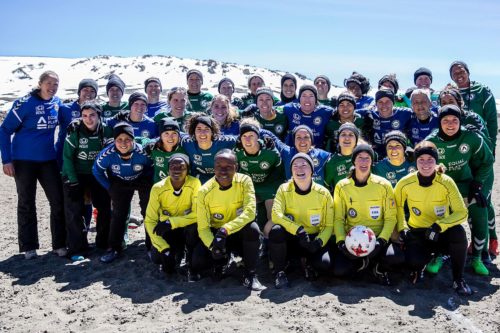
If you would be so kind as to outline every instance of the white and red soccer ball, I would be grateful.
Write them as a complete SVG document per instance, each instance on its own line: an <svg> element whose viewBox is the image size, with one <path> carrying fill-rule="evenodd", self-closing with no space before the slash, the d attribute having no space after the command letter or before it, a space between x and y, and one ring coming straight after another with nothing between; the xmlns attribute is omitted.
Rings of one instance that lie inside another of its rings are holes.
<svg viewBox="0 0 500 333"><path fill-rule="evenodd" d="M346 247L349 252L355 256L359 257L363 257L368 255L374 250L376 243L376 236L374 232L369 228L361 225L352 227L346 235L345 243Z"/></svg>

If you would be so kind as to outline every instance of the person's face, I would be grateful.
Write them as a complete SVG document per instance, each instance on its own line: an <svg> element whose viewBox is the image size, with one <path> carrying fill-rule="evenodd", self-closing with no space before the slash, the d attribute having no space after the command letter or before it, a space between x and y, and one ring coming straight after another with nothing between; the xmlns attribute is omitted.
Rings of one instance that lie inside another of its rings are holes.
<svg viewBox="0 0 500 333"><path fill-rule="evenodd" d="M160 136L163 147L165 150L170 151L178 144L179 140L179 135L176 131L168 130L163 132L162 132Z"/></svg>
<svg viewBox="0 0 500 333"><path fill-rule="evenodd" d="M195 93L195 94L200 92L202 84L202 80L201 79L197 74L193 73L192 75L191 73L187 79L188 88L188 92Z"/></svg>
<svg viewBox="0 0 500 333"><path fill-rule="evenodd" d="M362 92L361 87L357 84L353 82L349 82L347 85L347 90L351 92L356 98L360 98L362 96Z"/></svg>
<svg viewBox="0 0 500 333"><path fill-rule="evenodd" d="M282 91L283 95L288 98L292 98L295 94L296 90L296 87L294 83L291 79L288 79L283 82Z"/></svg>
<svg viewBox="0 0 500 333"><path fill-rule="evenodd" d="M161 93L161 89L160 85L156 82L151 82L147 85L146 89L146 93L148 97L148 99L158 99Z"/></svg>
<svg viewBox="0 0 500 333"><path fill-rule="evenodd" d="M214 169L215 177L218 183L222 186L229 186L232 182L235 172L236 174L237 164L234 155L228 154L222 154L217 156L215 160Z"/></svg>
<svg viewBox="0 0 500 333"><path fill-rule="evenodd" d="M462 65L454 65L451 71L451 76L453 81L457 84L459 88L463 88L467 86L469 83L469 75L466 70Z"/></svg>
<svg viewBox="0 0 500 333"><path fill-rule="evenodd" d="M295 145L295 147L299 152L306 153L309 151L312 146L312 139L308 131L303 129L301 129L296 132L294 141Z"/></svg>
<svg viewBox="0 0 500 333"><path fill-rule="evenodd" d="M241 135L241 139L243 146L243 147L246 151L251 150L253 150L259 147L258 139L259 139L258 135L254 132L253 131L249 131Z"/></svg>
<svg viewBox="0 0 500 333"><path fill-rule="evenodd" d="M39 82L40 94L40 95L43 99L47 100L53 97L57 92L59 84L59 80L57 76L50 75L43 80L44 81Z"/></svg>
<svg viewBox="0 0 500 333"><path fill-rule="evenodd" d="M81 114L82 120L87 129L91 130L89 131L94 131L97 127L100 121L98 113L94 110L90 108L89 108L82 110Z"/></svg>
<svg viewBox="0 0 500 333"><path fill-rule="evenodd" d="M201 123L196 125L195 130L195 138L196 140L199 144L211 142L212 136L212 131L209 127Z"/></svg>
<svg viewBox="0 0 500 333"><path fill-rule="evenodd" d="M431 80L429 76L425 75L421 75L419 76L418 76L415 82L417 88L423 88L427 89L430 88L431 82Z"/></svg>
<svg viewBox="0 0 500 333"><path fill-rule="evenodd" d="M79 97L79 102L82 103L86 101L93 100L96 98L96 93L93 87L85 87L81 89Z"/></svg>
<svg viewBox="0 0 500 333"><path fill-rule="evenodd" d="M387 97L381 97L376 103L378 112L382 118L387 118L393 115L393 103L391 99Z"/></svg>
<svg viewBox="0 0 500 333"><path fill-rule="evenodd" d="M390 81L385 81L381 84L381 88L387 88L391 90L396 94L397 92L395 88Z"/></svg>
<svg viewBox="0 0 500 333"><path fill-rule="evenodd" d="M115 140L115 146L121 154L125 154L132 150L133 146L133 138L124 133L121 133Z"/></svg>
<svg viewBox="0 0 500 333"><path fill-rule="evenodd" d="M425 95L421 94L417 94L412 97L411 102L412 107L413 111L419 120L424 120L428 119L430 115L430 111L431 103L427 97Z"/></svg>
<svg viewBox="0 0 500 333"><path fill-rule="evenodd" d="M169 103L171 107L172 111L176 111L174 113L178 114L182 114L184 111L186 106L187 100L185 94L181 93L175 93L171 95L169 102Z"/></svg>
<svg viewBox="0 0 500 333"><path fill-rule="evenodd" d="M443 94L440 99L441 106L449 105L450 104L458 106L458 101L450 94Z"/></svg>
<svg viewBox="0 0 500 333"><path fill-rule="evenodd" d="M416 163L417 169L420 174L425 177L431 176L434 173L436 165L436 160L431 155L427 154L423 154L417 158Z"/></svg>
<svg viewBox="0 0 500 333"><path fill-rule="evenodd" d="M255 77L251 79L250 84L250 90L252 94L255 94L257 89L260 87L261 87L265 84L264 83L262 79L258 77Z"/></svg>
<svg viewBox="0 0 500 333"><path fill-rule="evenodd" d="M342 101L338 106L338 113L341 120L346 119L350 119L353 117L354 111L354 107L350 102L346 101Z"/></svg>
<svg viewBox="0 0 500 333"><path fill-rule="evenodd" d="M229 106L227 102L221 99L214 99L212 102L211 107L211 111L212 115L219 124L223 124L226 120L229 112Z"/></svg>
<svg viewBox="0 0 500 333"><path fill-rule="evenodd" d="M292 164L291 170L292 172L292 178L297 182L304 182L302 183L311 182L312 180L312 170L310 165L305 159L301 158L296 158Z"/></svg>
<svg viewBox="0 0 500 333"><path fill-rule="evenodd" d="M321 78L318 78L314 83L314 84L318 91L318 95L322 96L326 96L328 93L329 89L328 82L325 80Z"/></svg>
<svg viewBox="0 0 500 333"><path fill-rule="evenodd" d="M386 144L386 149L387 155L390 160L397 160L404 159L404 149L403 145L399 142L395 140L391 140Z"/></svg>
<svg viewBox="0 0 500 333"><path fill-rule="evenodd" d="M132 117L136 119L142 119L145 112L146 112L147 108L147 104L142 100L135 100L131 106L130 105L131 117Z"/></svg>
<svg viewBox="0 0 500 333"><path fill-rule="evenodd" d="M363 173L371 172L371 168L372 160L370 156L367 152L360 152L356 157L354 161L355 168Z"/></svg>
<svg viewBox="0 0 500 333"><path fill-rule="evenodd" d="M355 134L350 130L347 130L347 129L340 132L338 141L341 148L347 148L354 149L354 146L355 148L357 142Z"/></svg>
<svg viewBox="0 0 500 333"><path fill-rule="evenodd" d="M315 110L316 106L316 100L315 96L313 92L309 90L304 90L300 96L300 100L301 110L305 113L311 113Z"/></svg>
<svg viewBox="0 0 500 333"><path fill-rule="evenodd" d="M112 86L108 91L108 97L110 102L120 102L123 95L122 91L116 86Z"/></svg>
<svg viewBox="0 0 500 333"><path fill-rule="evenodd" d="M234 89L232 84L230 82L226 81L225 81L221 84L220 89L220 93L224 95L230 99L232 98L232 94L234 93Z"/></svg>
<svg viewBox="0 0 500 333"><path fill-rule="evenodd" d="M441 119L441 123L440 123L442 130L447 136L451 136L455 135L458 131L460 127L460 119L453 115L447 115Z"/></svg>
<svg viewBox="0 0 500 333"><path fill-rule="evenodd" d="M257 99L257 107L258 107L261 114L267 115L272 113L273 104L273 100L272 97L267 94L260 94Z"/></svg>
<svg viewBox="0 0 500 333"><path fill-rule="evenodd" d="M182 182L186 179L188 171L188 166L185 161L180 158L176 158L174 159L169 161L169 175L172 180L176 182Z"/></svg>

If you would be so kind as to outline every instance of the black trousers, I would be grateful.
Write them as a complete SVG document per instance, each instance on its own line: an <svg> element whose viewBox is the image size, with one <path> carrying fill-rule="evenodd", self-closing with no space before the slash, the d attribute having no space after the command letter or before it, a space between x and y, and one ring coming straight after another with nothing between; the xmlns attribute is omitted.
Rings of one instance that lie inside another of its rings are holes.
<svg viewBox="0 0 500 333"><path fill-rule="evenodd" d="M325 272L329 270L331 265L330 254L331 256L330 250L331 246L329 242L315 253L311 253L302 247L299 243L298 237L289 233L280 225L275 224L272 228L269 234L269 256L274 265L275 274L276 273L284 270L288 261L293 258L305 258L307 263L316 269ZM316 238L316 234L308 236L312 239Z"/></svg>
<svg viewBox="0 0 500 333"><path fill-rule="evenodd" d="M41 162L15 160L13 163L15 171L15 179L18 197L17 215L19 248L20 252L38 249L39 245L37 222L36 196L37 180L42 187L49 202L50 208L50 226L53 249L62 248L66 246L66 235L64 214L62 184L58 166L56 160Z"/></svg>
<svg viewBox="0 0 500 333"><path fill-rule="evenodd" d="M141 214L144 218L149 199L152 182L149 177L142 177L132 181L125 181L115 178L111 179L111 186L109 191L111 199L112 205L111 222L109 231L108 246L109 247L119 252L122 250L122 243L124 234L127 227L127 220L134 192L137 190L139 195L139 202L141 210ZM150 244L148 249L152 246Z"/></svg>
<svg viewBox="0 0 500 333"><path fill-rule="evenodd" d="M251 222L237 232L228 236L227 235L226 246L227 253L233 252L242 256L246 271L255 273L258 259L259 241L260 230L256 222ZM227 259L218 260L218 261L213 260L210 250L206 247L202 241L198 238L197 244L195 245L192 257L192 266L193 271L198 272L208 269L216 265L223 265L227 263ZM215 235L218 229L213 228L211 232Z"/></svg>
<svg viewBox="0 0 500 333"><path fill-rule="evenodd" d="M467 247L467 240L465 231L461 224L448 229L444 232L440 234L437 242L429 241L425 239L425 229L411 229L407 234L407 239L405 243L406 247L405 253L406 257L406 262L410 269L416 271L422 270L427 263L431 260L433 253L440 253L450 255L450 259L452 266L452 272L454 280L462 278L465 264Z"/></svg>
<svg viewBox="0 0 500 333"><path fill-rule="evenodd" d="M108 193L91 174L80 174L77 175L80 186L80 194L77 200L70 198L68 189L68 185L64 184L65 203L64 201L66 222L67 238L68 248L69 254L75 254L84 251L88 248L87 234L85 222L86 207L84 201L84 193L89 192L91 196L93 206L98 210L96 229L96 246L103 249L108 248L108 243L111 214L111 201Z"/></svg>

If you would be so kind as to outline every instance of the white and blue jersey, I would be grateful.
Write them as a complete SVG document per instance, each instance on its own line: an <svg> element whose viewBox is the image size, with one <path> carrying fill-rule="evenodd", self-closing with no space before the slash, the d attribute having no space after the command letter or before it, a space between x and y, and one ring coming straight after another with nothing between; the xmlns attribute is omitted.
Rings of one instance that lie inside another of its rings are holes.
<svg viewBox="0 0 500 333"><path fill-rule="evenodd" d="M153 162L144 151L140 145L134 143L134 147L130 159L122 159L114 143L112 143L102 150L95 161L92 169L92 173L98 181L105 189L109 190L111 184L110 180L114 178L124 181L132 181L137 179L142 176L148 177L152 178Z"/></svg>
<svg viewBox="0 0 500 333"><path fill-rule="evenodd" d="M408 136L411 118L413 113L410 108L400 107L395 107L391 116L387 118L382 118L376 109L370 110L369 115L373 120L373 134L372 143L377 154L381 158L386 156L386 151L384 143L384 138L387 133L393 130L398 130L404 133Z"/></svg>
<svg viewBox="0 0 500 333"><path fill-rule="evenodd" d="M437 115L432 111L430 116L427 120L423 122L418 119L413 112L410 123L409 134L409 138L413 146L414 146L424 139L434 130L439 128L439 119Z"/></svg>
<svg viewBox="0 0 500 333"><path fill-rule="evenodd" d="M56 153L54 143L55 130L58 125L58 115L61 102L59 98L55 96L49 100L42 100L35 91L21 98L15 101L11 109L7 114L0 128L0 148L3 164L11 163L14 160L36 161L40 162L54 160L56 159ZM10 137L14 134L13 138Z"/></svg>
<svg viewBox="0 0 500 333"><path fill-rule="evenodd" d="M357 99L356 102L356 110L366 109L370 107L374 102L374 98L370 96L364 95Z"/></svg>
<svg viewBox="0 0 500 333"><path fill-rule="evenodd" d="M129 113L125 115L121 113L111 118L106 121L106 125L112 128L119 122L124 121L130 124L133 128L135 137L140 137L152 139L158 137L159 137L158 129L158 125L154 121L154 120L146 116L144 116L142 121L138 122L131 121Z"/></svg>
<svg viewBox="0 0 500 333"><path fill-rule="evenodd" d="M167 101L161 101L161 100L156 103L149 104L147 105L147 109L146 116L147 116L152 119L155 116L160 113L163 112L167 113L170 112L170 107Z"/></svg>

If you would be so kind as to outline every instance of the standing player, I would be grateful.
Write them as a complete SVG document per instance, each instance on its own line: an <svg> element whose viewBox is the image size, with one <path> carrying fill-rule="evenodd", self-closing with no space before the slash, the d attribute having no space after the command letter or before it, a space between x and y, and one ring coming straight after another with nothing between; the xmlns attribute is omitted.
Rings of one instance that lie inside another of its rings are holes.
<svg viewBox="0 0 500 333"><path fill-rule="evenodd" d="M239 125L237 109L231 104L229 100L226 95L218 94L211 101L208 113L216 120L219 125L221 133L224 135L239 135Z"/></svg>
<svg viewBox="0 0 500 333"><path fill-rule="evenodd" d="M437 114L431 110L431 99L429 89L418 88L413 91L410 98L411 100L411 105L413 113L411 119L408 132L409 133L409 137L413 146L423 140L433 131L439 127L439 120Z"/></svg>
<svg viewBox="0 0 500 333"><path fill-rule="evenodd" d="M107 103L103 104L103 115L104 121L112 117L117 114L122 110L128 110L128 102L122 102L121 100L124 94L125 88L125 84L118 75L112 74L108 77L108 82L106 85L106 93L109 99Z"/></svg>
<svg viewBox="0 0 500 333"><path fill-rule="evenodd" d="M364 76L356 72L353 72L352 75L344 80L344 84L345 88L349 91L355 96L356 100L356 110L368 108L373 101L373 97L366 95L370 89L370 83L368 79Z"/></svg>
<svg viewBox="0 0 500 333"><path fill-rule="evenodd" d="M156 77L150 77L144 81L144 88L147 95L147 100L148 100L146 116L150 118L154 118L158 113L164 112L168 112L169 108L168 102L164 100L160 100L162 89L162 85L160 79Z"/></svg>
<svg viewBox="0 0 500 333"><path fill-rule="evenodd" d="M296 91L297 89L297 80L294 75L288 73L283 75L281 79L281 84L280 101L275 106L281 106L293 102L298 102Z"/></svg>
<svg viewBox="0 0 500 333"><path fill-rule="evenodd" d="M188 87L188 91L187 89L189 100L188 111L195 112L206 112L210 102L213 98L212 94L206 92L202 92L201 89L203 82L203 76L200 70L192 69L187 72L186 77Z"/></svg>
<svg viewBox="0 0 500 333"><path fill-rule="evenodd" d="M329 106L333 108L337 108L337 100L335 96L330 97L329 99L328 94L331 88L331 82L329 78L325 75L318 75L314 80L314 85L317 89L318 93L318 100L319 104Z"/></svg>

